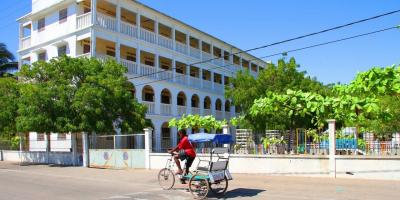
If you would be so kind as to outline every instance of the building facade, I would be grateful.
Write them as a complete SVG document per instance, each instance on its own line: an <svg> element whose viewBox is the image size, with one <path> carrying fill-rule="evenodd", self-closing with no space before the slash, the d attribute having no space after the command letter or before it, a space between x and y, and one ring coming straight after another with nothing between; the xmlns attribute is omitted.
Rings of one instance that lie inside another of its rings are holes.
<svg viewBox="0 0 400 200"><path fill-rule="evenodd" d="M72 57L96 57L100 59L115 59L128 68L127 76L135 86L135 95L137 99L148 107L147 116L152 121L154 128L153 148L160 151L177 143L176 129L168 129L168 121L174 117L179 117L185 114L214 115L217 119L229 119L234 116L237 111L230 101L224 97L224 87L230 84L229 80L239 70L247 69L254 77L267 64L247 53L235 54L239 49L210 35L136 1L127 0L32 0L32 12L18 19L20 30L19 65L28 64L40 60L47 60L65 54Z"/></svg>

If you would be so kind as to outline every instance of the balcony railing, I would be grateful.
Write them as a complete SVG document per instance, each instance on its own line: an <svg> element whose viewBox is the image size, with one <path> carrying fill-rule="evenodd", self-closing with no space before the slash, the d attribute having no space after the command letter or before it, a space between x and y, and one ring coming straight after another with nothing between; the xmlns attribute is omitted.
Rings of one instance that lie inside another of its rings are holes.
<svg viewBox="0 0 400 200"><path fill-rule="evenodd" d="M170 38L160 35L158 37L158 44L163 47L173 50L173 40Z"/></svg>
<svg viewBox="0 0 400 200"><path fill-rule="evenodd" d="M91 57L91 53L90 52L88 53L82 54L75 56L78 58L85 57L86 58L90 58Z"/></svg>
<svg viewBox="0 0 400 200"><path fill-rule="evenodd" d="M203 80L203 88L208 89L212 89L212 82L207 80Z"/></svg>
<svg viewBox="0 0 400 200"><path fill-rule="evenodd" d="M176 51L186 55L188 52L187 45L176 41L175 45L175 49Z"/></svg>
<svg viewBox="0 0 400 200"><path fill-rule="evenodd" d="M21 38L20 45L20 49L22 49L29 48L31 45L31 36L26 36L28 37Z"/></svg>
<svg viewBox="0 0 400 200"><path fill-rule="evenodd" d="M187 83L187 79L186 75L180 74L181 73L176 73L175 79L176 83L182 84L186 85Z"/></svg>
<svg viewBox="0 0 400 200"><path fill-rule="evenodd" d="M190 56L192 56L192 57L200 59L201 55L200 57L201 53L200 50L196 48L190 47Z"/></svg>
<svg viewBox="0 0 400 200"><path fill-rule="evenodd" d="M160 80L164 80L166 81L173 82L174 78L173 72L169 70L160 69L159 74L158 72L159 78Z"/></svg>
<svg viewBox="0 0 400 200"><path fill-rule="evenodd" d="M99 54L96 55L96 56L98 59L99 60L103 62L105 62L110 59L115 59L115 57L107 55Z"/></svg>
<svg viewBox="0 0 400 200"><path fill-rule="evenodd" d="M189 78L190 80L190 85L193 87L197 88L201 88L201 80L198 78L190 76Z"/></svg>
<svg viewBox="0 0 400 200"><path fill-rule="evenodd" d="M142 104L146 106L147 108L147 114L155 114L155 103L153 102L142 101Z"/></svg>
<svg viewBox="0 0 400 200"><path fill-rule="evenodd" d="M160 110L162 115L171 115L172 111L171 113L172 109L171 104L165 104L161 103L160 106Z"/></svg>
<svg viewBox="0 0 400 200"><path fill-rule="evenodd" d="M219 66L223 66L224 65L223 58L215 58L215 60L213 60L213 63Z"/></svg>
<svg viewBox="0 0 400 200"><path fill-rule="evenodd" d="M219 92L223 92L224 90L224 86L223 85L218 83L214 83L214 89Z"/></svg>
<svg viewBox="0 0 400 200"><path fill-rule="evenodd" d="M229 112L225 112L225 119L231 119L231 113Z"/></svg>
<svg viewBox="0 0 400 200"><path fill-rule="evenodd" d="M92 24L91 16L91 12L78 16L77 17L77 29L82 29L88 27Z"/></svg>
<svg viewBox="0 0 400 200"><path fill-rule="evenodd" d="M180 116L184 114L186 114L187 110L187 107L185 106L179 106L178 104L177 109L178 116Z"/></svg>
<svg viewBox="0 0 400 200"><path fill-rule="evenodd" d="M136 62L131 61L123 59L121 59L121 64L122 64L127 67L129 75L130 74L139 74L138 71L138 66Z"/></svg>
<svg viewBox="0 0 400 200"><path fill-rule="evenodd" d="M130 24L126 22L121 21L121 26L120 24L121 28L120 29L121 33L125 34L131 37L137 38L137 32L138 34L137 30L138 32L137 26Z"/></svg>
<svg viewBox="0 0 400 200"><path fill-rule="evenodd" d="M205 61L210 60L212 57L213 56L209 53L203 51L202 54L202 60Z"/></svg>
<svg viewBox="0 0 400 200"><path fill-rule="evenodd" d="M218 120L222 120L223 118L223 111L217 110L216 111L216 119Z"/></svg>
<svg viewBox="0 0 400 200"><path fill-rule="evenodd" d="M192 107L191 110L191 114L195 115L197 115L195 114L200 115L200 108L194 107Z"/></svg>
<svg viewBox="0 0 400 200"><path fill-rule="evenodd" d="M211 113L211 109L205 109L204 108L203 113L204 116L211 115L212 111Z"/></svg>
<svg viewBox="0 0 400 200"><path fill-rule="evenodd" d="M157 72L156 74L157 68L153 66L149 66L144 64L140 64L140 69L139 71L140 75L146 76L146 77L150 78L157 79Z"/></svg>
<svg viewBox="0 0 400 200"><path fill-rule="evenodd" d="M143 28L140 28L140 38L145 41L155 44L156 44L156 34L153 32L147 30Z"/></svg>
<svg viewBox="0 0 400 200"><path fill-rule="evenodd" d="M116 18L114 17L109 16L98 12L96 16L97 16L97 25L98 25L104 28L112 31L116 31Z"/></svg>

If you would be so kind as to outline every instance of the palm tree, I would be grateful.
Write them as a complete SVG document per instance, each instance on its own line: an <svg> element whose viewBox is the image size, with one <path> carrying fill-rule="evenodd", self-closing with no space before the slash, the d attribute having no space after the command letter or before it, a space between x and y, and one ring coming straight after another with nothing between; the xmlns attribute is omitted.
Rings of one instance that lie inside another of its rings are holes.
<svg viewBox="0 0 400 200"><path fill-rule="evenodd" d="M6 45L4 43L0 43L0 66L1 66L9 62L14 60L14 55L8 50Z"/></svg>

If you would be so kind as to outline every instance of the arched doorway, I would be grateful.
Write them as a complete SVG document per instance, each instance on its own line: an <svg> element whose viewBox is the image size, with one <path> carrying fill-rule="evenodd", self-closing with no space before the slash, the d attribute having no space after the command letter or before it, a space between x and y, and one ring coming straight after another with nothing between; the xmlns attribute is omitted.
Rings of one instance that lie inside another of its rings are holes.
<svg viewBox="0 0 400 200"><path fill-rule="evenodd" d="M199 103L200 105L200 100L197 94L193 94L195 95L192 95L191 102L192 114L197 114L199 115L200 114L200 110Z"/></svg>
<svg viewBox="0 0 400 200"><path fill-rule="evenodd" d="M161 152L166 152L168 148L170 148L172 146L171 143L171 128L169 128L168 123L169 122L164 122L161 126Z"/></svg>
<svg viewBox="0 0 400 200"><path fill-rule="evenodd" d="M161 98L160 111L162 115L171 115L171 94L169 90L167 89L163 89L161 93Z"/></svg>
<svg viewBox="0 0 400 200"><path fill-rule="evenodd" d="M204 100L203 106L204 110L204 115L211 115L211 101L210 97L206 96Z"/></svg>
<svg viewBox="0 0 400 200"><path fill-rule="evenodd" d="M178 115L180 116L184 114L186 114L186 109L187 101L185 93L181 91L181 92L178 93L177 98L177 103Z"/></svg>
<svg viewBox="0 0 400 200"><path fill-rule="evenodd" d="M146 85L142 90L142 103L147 106L147 113L150 114L154 114L155 112L155 105L154 100L155 102L154 95L154 91L152 87L148 85Z"/></svg>

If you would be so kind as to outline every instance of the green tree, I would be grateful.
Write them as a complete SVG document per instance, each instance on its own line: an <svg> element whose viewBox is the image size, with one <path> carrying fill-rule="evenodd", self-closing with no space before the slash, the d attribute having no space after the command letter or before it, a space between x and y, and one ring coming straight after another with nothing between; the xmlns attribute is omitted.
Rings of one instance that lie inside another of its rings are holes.
<svg viewBox="0 0 400 200"><path fill-rule="evenodd" d="M1 66L9 62L14 60L14 57L12 53L8 50L6 45L4 43L0 43L0 66Z"/></svg>
<svg viewBox="0 0 400 200"><path fill-rule="evenodd" d="M21 96L18 109L19 115L17 118L17 127L20 132L24 132L33 131L45 133L56 132L82 132L113 133L116 128L120 128L124 132L128 132L142 130L145 122L145 107L138 103L131 92L134 86L125 78L126 68L112 60L105 62L101 62L95 59L62 57L48 62L37 62L30 66L24 66L19 74L21 81Z"/></svg>
<svg viewBox="0 0 400 200"><path fill-rule="evenodd" d="M226 124L226 121L219 121L217 120L212 116L187 115L183 115L180 119L173 118L169 123L169 127L176 127L179 129L186 129L191 128L194 130L198 130L202 128L203 128L209 132L213 130L219 130L223 127L222 126Z"/></svg>
<svg viewBox="0 0 400 200"><path fill-rule="evenodd" d="M0 133L0 137L4 137L8 136L8 139L16 133L16 122L15 120L17 116L17 109L18 105L17 103L19 98L18 83L16 79L9 77L0 78Z"/></svg>
<svg viewBox="0 0 400 200"><path fill-rule="evenodd" d="M280 94L284 94L288 89L295 90L312 91L323 95L327 95L331 93L331 86L325 86L314 78L307 76L305 72L298 71L299 66L293 57L287 62L283 59L278 61L277 65L273 64L274 63L267 64L266 68L260 72L257 78L255 78L246 71L238 73L232 81L233 87L231 88L226 88L225 96L233 100L233 104L242 108L243 112L240 120L233 120L234 123L240 121L240 125L243 127L259 130L272 129L286 129L292 126L293 123L302 127L312 127L313 125L309 123L309 116L293 116L293 119L288 119L287 115L284 111L278 110L272 114L264 115L250 115L249 113L254 101L267 96L269 92Z"/></svg>

